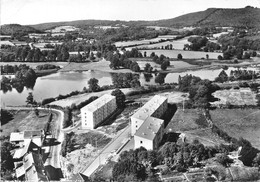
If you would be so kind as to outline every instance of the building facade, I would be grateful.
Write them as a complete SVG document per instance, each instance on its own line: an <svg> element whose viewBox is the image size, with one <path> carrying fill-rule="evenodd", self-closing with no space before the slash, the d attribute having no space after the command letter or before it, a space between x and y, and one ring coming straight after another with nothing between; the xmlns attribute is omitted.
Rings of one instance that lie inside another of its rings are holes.
<svg viewBox="0 0 260 182"><path fill-rule="evenodd" d="M136 113L131 116L131 135L133 136L140 127L148 117L150 117L161 118L164 113L167 109L167 98L162 96L156 95L155 96L139 109Z"/></svg>
<svg viewBox="0 0 260 182"><path fill-rule="evenodd" d="M82 127L84 129L94 129L97 125L103 121L115 111L117 107L116 102L116 97L108 94L106 94L102 96L89 104L81 109L81 113Z"/></svg>

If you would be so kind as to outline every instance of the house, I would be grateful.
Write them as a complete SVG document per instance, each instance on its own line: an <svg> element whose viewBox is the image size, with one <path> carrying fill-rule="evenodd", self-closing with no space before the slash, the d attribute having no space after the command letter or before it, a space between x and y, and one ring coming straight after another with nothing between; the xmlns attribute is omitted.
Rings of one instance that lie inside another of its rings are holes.
<svg viewBox="0 0 260 182"><path fill-rule="evenodd" d="M134 135L147 118L152 116L153 117L160 118L164 113L167 109L167 98L162 96L156 95L150 100L135 113L131 116L131 135L134 136Z"/></svg>
<svg viewBox="0 0 260 182"><path fill-rule="evenodd" d="M25 155L22 162L17 165L16 166L16 178L17 176L18 180L27 181L35 181L33 182L40 181L49 181L46 175L45 170L42 159L41 155L33 153L29 153Z"/></svg>
<svg viewBox="0 0 260 182"><path fill-rule="evenodd" d="M82 128L89 129L93 129L99 124L111 115L115 111L117 107L116 102L116 97L108 94L105 94L99 98L82 108L81 107L81 112Z"/></svg>
<svg viewBox="0 0 260 182"><path fill-rule="evenodd" d="M34 143L40 147L41 147L43 142L44 136L44 131L42 130L30 130L32 131L26 130L28 131L19 132L15 132L11 133L10 138L10 142L11 142L22 147L25 145L23 144L29 141L32 140L33 142Z"/></svg>
<svg viewBox="0 0 260 182"><path fill-rule="evenodd" d="M39 154L41 153L41 148L33 142L32 141L32 140L27 141L27 139L24 143L24 146L22 148L16 149L14 153L13 158L16 162L17 159L18 161L21 160L22 160L22 159L26 154L31 152Z"/></svg>

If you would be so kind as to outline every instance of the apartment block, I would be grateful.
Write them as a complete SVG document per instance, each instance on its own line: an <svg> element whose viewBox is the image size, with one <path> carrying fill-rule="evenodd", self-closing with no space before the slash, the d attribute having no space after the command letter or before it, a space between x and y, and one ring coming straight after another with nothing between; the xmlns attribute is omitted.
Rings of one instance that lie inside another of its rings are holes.
<svg viewBox="0 0 260 182"><path fill-rule="evenodd" d="M81 111L82 128L85 129L94 129L97 125L103 121L115 111L117 107L116 104L116 97L108 94L105 94L99 98L82 108Z"/></svg>
<svg viewBox="0 0 260 182"><path fill-rule="evenodd" d="M152 150L157 149L161 140L163 136L164 125L164 121L160 119L153 117L148 117L143 123L137 131L134 136L135 148L143 147L147 149L148 150Z"/></svg>
<svg viewBox="0 0 260 182"><path fill-rule="evenodd" d="M136 113L132 115L131 120L131 135L134 136L134 135L144 122L148 117L150 117L161 118L164 113L167 109L167 98L162 96L156 95L155 96L139 109Z"/></svg>

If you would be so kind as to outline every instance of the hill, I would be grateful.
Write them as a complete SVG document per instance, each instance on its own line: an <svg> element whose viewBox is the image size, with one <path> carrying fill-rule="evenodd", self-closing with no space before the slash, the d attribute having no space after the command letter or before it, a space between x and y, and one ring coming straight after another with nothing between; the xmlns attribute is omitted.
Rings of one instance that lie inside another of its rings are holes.
<svg viewBox="0 0 260 182"><path fill-rule="evenodd" d="M110 20L82 20L63 22L54 22L37 24L33 25L23 26L15 24L5 25L1 26L1 33L6 34L10 32L20 32L18 31L27 32L36 32L41 29L41 31L51 29L60 26L73 26L83 29L90 26L116 26L120 25L133 26L150 26L173 27L201 26L212 26L235 27L256 28L260 28L260 9L248 6L244 8L234 9L214 8L210 8L204 11L202 11L186 14L175 18L162 20L152 21L122 21L118 20L114 21Z"/></svg>
<svg viewBox="0 0 260 182"><path fill-rule="evenodd" d="M125 25L129 26L134 25L144 25L148 23L148 21L122 21L118 20L114 21L110 20L75 20L77 21L61 22L57 22L45 23L33 25L28 25L39 30L46 30L54 28L60 26L74 26L78 28L82 28L83 29L89 26L116 26Z"/></svg>
<svg viewBox="0 0 260 182"><path fill-rule="evenodd" d="M157 21L154 23L158 26L171 26L175 27L196 26L208 26L213 25L211 26L236 27L245 27L247 28L260 27L260 10L259 8L255 8L248 6L248 7L237 9L233 9L211 8L204 11L197 12L184 15L171 19Z"/></svg>
<svg viewBox="0 0 260 182"><path fill-rule="evenodd" d="M5 24L7 25L2 25L0 29L0 34L3 35L14 35L18 34L23 35L30 33L38 33L42 32L34 28L29 26L25 26L17 24Z"/></svg>

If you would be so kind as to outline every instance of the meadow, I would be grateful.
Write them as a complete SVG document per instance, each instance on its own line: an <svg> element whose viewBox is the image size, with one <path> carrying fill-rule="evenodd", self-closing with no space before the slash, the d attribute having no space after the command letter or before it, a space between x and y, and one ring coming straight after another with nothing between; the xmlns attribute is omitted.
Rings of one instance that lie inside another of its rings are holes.
<svg viewBox="0 0 260 182"><path fill-rule="evenodd" d="M202 112L196 109L186 109L183 111L182 109L178 109L165 129L166 134L168 132L184 133L187 140L187 141L191 142L195 139L199 140L200 142L206 146L211 146L218 145L222 143L226 143L224 140L215 135L207 125L207 122Z"/></svg>
<svg viewBox="0 0 260 182"><path fill-rule="evenodd" d="M32 110L21 110L17 111L11 111L12 115L13 115L13 119L8 122L9 123L3 124L1 126L1 131L2 129L1 136L9 136L11 132L29 130L40 130L44 129L45 125L48 121L49 115L49 111L47 111L39 110L39 116L36 116L34 111ZM53 114L53 120L51 121L55 121L57 118L57 113Z"/></svg>
<svg viewBox="0 0 260 182"><path fill-rule="evenodd" d="M214 109L216 110L211 110L210 113L213 123L222 130L226 132L229 136L237 138L242 137L250 141L253 146L259 149L260 149L260 110L258 109Z"/></svg>
<svg viewBox="0 0 260 182"><path fill-rule="evenodd" d="M220 55L222 55L222 53L210 52L193 51L175 50L171 50L157 49L155 50L140 50L142 53L143 55L145 51L146 52L148 56L153 52L159 56L162 54L166 56L166 57L173 58L177 58L177 55L180 54L182 55L183 59L197 59L206 58L207 53L209 55L209 59L218 59L216 58Z"/></svg>

